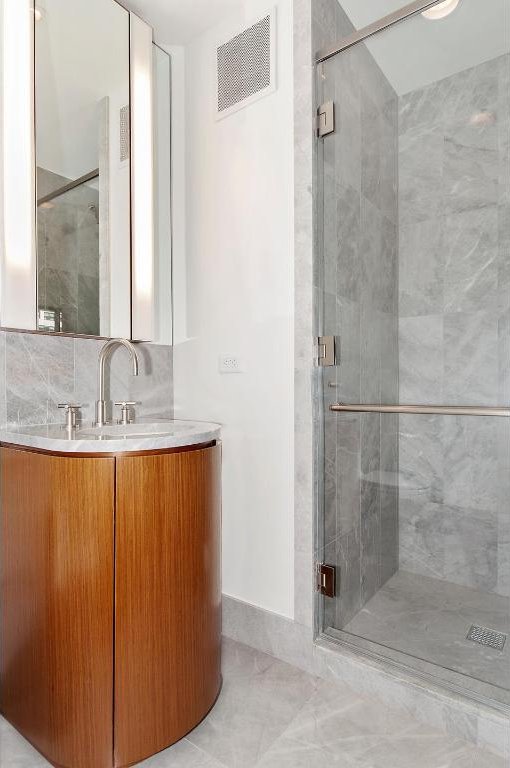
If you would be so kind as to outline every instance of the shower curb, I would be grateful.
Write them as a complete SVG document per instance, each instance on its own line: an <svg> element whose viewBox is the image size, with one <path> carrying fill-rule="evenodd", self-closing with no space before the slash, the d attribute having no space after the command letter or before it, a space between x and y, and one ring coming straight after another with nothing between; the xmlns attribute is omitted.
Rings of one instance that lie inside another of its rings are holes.
<svg viewBox="0 0 510 768"><path fill-rule="evenodd" d="M357 692L377 697L387 706L402 710L425 724L467 741L481 748L510 760L510 720L507 714L428 684L359 655L335 643L320 639L315 642L312 629L290 619L228 596L223 595L223 635L268 654L326 680L341 680Z"/></svg>

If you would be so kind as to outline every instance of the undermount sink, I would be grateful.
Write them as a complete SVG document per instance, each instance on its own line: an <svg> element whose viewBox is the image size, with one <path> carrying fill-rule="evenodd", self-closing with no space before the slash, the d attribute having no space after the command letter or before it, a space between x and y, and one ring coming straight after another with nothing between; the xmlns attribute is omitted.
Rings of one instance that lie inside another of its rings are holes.
<svg viewBox="0 0 510 768"><path fill-rule="evenodd" d="M112 424L108 424L102 427L88 427L78 430L76 434L76 438L107 439L133 439L155 437L181 435L194 429L193 423L190 424L181 422L169 422L163 423L160 422L156 423L136 423L116 425Z"/></svg>
<svg viewBox="0 0 510 768"><path fill-rule="evenodd" d="M0 442L44 450L71 453L81 453L90 454L104 452L113 453L158 450L197 445L220 440L220 426L210 422L158 419L152 421L146 420L128 424L107 424L101 427L87 426L70 430L56 424L33 426L6 427L0 431Z"/></svg>

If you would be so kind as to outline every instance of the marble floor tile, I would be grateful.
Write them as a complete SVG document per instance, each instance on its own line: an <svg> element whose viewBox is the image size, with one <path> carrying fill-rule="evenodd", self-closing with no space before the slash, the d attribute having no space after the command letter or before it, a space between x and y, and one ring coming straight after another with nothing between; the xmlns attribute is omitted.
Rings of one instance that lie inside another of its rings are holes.
<svg viewBox="0 0 510 768"><path fill-rule="evenodd" d="M8 723L0 716L0 764L1 768L51 768L49 763Z"/></svg>
<svg viewBox="0 0 510 768"><path fill-rule="evenodd" d="M344 629L349 633L442 667L494 686L494 696L507 698L510 687L510 640L501 652L467 640L466 636L472 624L488 627L504 633L510 633L509 599L498 595L460 586L446 581L412 573L401 570L387 582Z"/></svg>
<svg viewBox="0 0 510 768"><path fill-rule="evenodd" d="M226 642L224 646L224 679L222 692L217 704L208 717L188 737L191 742L232 768L251 768L282 733L316 689L318 683L316 679L294 667L234 643Z"/></svg>
<svg viewBox="0 0 510 768"><path fill-rule="evenodd" d="M449 737L438 731L419 724L411 717L383 707L355 693L347 687L323 682L292 723L258 763L256 768L323 768L340 766L366 768L466 768L477 765L487 768L503 768L503 759L484 753L460 740Z"/></svg>
<svg viewBox="0 0 510 768"><path fill-rule="evenodd" d="M192 744L187 739L183 739L170 748L146 760L139 764L140 768L225 768L225 766L213 757Z"/></svg>
<svg viewBox="0 0 510 768"><path fill-rule="evenodd" d="M320 680L276 659L230 640L225 640L223 658L224 685L217 704L202 724L176 745L141 763L144 768L317 768L476 768L505 768L503 759L479 750L465 742L423 725L406 713L383 706L379 701L357 693L344 684ZM7 723L0 718L0 768L48 768L49 764Z"/></svg>

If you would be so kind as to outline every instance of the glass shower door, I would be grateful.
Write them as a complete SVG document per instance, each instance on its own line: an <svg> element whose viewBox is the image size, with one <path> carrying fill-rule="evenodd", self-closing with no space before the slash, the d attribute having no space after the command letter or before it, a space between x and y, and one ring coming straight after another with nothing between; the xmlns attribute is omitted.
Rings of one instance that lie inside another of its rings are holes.
<svg viewBox="0 0 510 768"><path fill-rule="evenodd" d="M483 0L471 0L439 24L417 15L326 60L316 68L318 101L335 103L336 131L318 140L318 224L321 334L337 337L337 365L322 369L323 426L323 489L321 531L323 561L336 567L336 597L321 597L321 628L328 636L496 705L510 704L510 609L510 194L509 171L510 123L510 61L506 20L503 11L488 20Z"/></svg>

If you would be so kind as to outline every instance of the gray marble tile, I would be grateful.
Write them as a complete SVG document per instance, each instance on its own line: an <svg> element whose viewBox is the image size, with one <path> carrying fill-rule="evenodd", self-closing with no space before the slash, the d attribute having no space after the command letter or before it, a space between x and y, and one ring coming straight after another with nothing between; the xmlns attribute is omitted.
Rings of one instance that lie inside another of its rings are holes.
<svg viewBox="0 0 510 768"><path fill-rule="evenodd" d="M188 736L190 742L232 768L248 768L254 766L272 744L282 733L315 690L316 680L300 670L249 649L227 644L225 651L225 673L222 691L216 705L205 721Z"/></svg>
<svg viewBox="0 0 510 768"><path fill-rule="evenodd" d="M380 322L381 313L374 309L370 299L363 296L360 309L360 402L371 403L380 403L382 374L381 341L382 334Z"/></svg>
<svg viewBox="0 0 510 768"><path fill-rule="evenodd" d="M398 317L396 313L379 313L379 336L381 353L380 354L380 399L381 403L390 403L398 401L399 379L399 358ZM388 424L393 423L389 419Z"/></svg>
<svg viewBox="0 0 510 768"><path fill-rule="evenodd" d="M473 419L458 417L443 418L441 442L442 446L444 474L444 492L443 497L446 504L453 506L484 510L497 511L500 507L501 501L499 493L500 483L503 479L502 472L506 468L499 465L498 458L502 447L499 442L498 422L490 417Z"/></svg>
<svg viewBox="0 0 510 768"><path fill-rule="evenodd" d="M4 768L50 768L50 763L45 760L7 721L0 717L0 765Z"/></svg>
<svg viewBox="0 0 510 768"><path fill-rule="evenodd" d="M510 205L502 205L498 207L498 231L499 265L498 281L500 293L499 308L501 312L506 312L510 307Z"/></svg>
<svg viewBox="0 0 510 768"><path fill-rule="evenodd" d="M443 247L444 251L444 312L475 312L497 306L499 289L498 209L495 205L478 210L447 216L444 223Z"/></svg>
<svg viewBox="0 0 510 768"><path fill-rule="evenodd" d="M442 444L443 419L439 416L411 415L400 415L399 420L399 485L401 490L409 492L425 501L442 502L444 495L444 466Z"/></svg>
<svg viewBox="0 0 510 768"><path fill-rule="evenodd" d="M451 404L477 405L482 404L491 404L497 401L499 365L498 360L498 318L488 306L486 311L445 315L444 320L444 337L442 351L444 358L443 402Z"/></svg>
<svg viewBox="0 0 510 768"><path fill-rule="evenodd" d="M510 683L509 649L500 651L467 640L466 636L472 624L478 624L506 633L510 627L510 618L507 599L499 596L457 585L451 581L433 578L401 570L390 579L375 596L346 627L350 633L432 663L491 685L507 688Z"/></svg>
<svg viewBox="0 0 510 768"><path fill-rule="evenodd" d="M498 512L497 558L498 578L496 590L498 594L510 597L510 511L509 507L510 491L510 426L505 420L501 420L505 423L499 423L497 427L498 455L498 492L499 497Z"/></svg>
<svg viewBox="0 0 510 768"><path fill-rule="evenodd" d="M414 222L400 228L399 233L399 317L427 315L439 315L443 310L444 259L443 227L441 218L427 221Z"/></svg>
<svg viewBox="0 0 510 768"><path fill-rule="evenodd" d="M493 592L497 583L497 514L491 511L449 506L440 503L426 502L411 492L401 492L399 502L399 527L400 567L410 572L447 580L453 583Z"/></svg>
<svg viewBox="0 0 510 768"><path fill-rule="evenodd" d="M382 586L398 569L399 563L399 426L399 418L395 415L381 416L381 477L380 500L380 529L379 582Z"/></svg>
<svg viewBox="0 0 510 768"><path fill-rule="evenodd" d="M441 733L423 728L417 727L417 729L382 740L380 744L368 750L364 757L365 764L375 768L385 768L390 765L394 768L407 768L411 765L415 768L484 768L504 768L504 763L503 759L484 753L477 749L466 745L463 741L446 739Z"/></svg>
<svg viewBox="0 0 510 768"><path fill-rule="evenodd" d="M400 99L400 128L403 133L411 129L438 125L443 126L453 123L468 123L474 116L485 112L497 115L499 106L498 74L500 69L500 60L495 59L464 71L411 92Z"/></svg>
<svg viewBox="0 0 510 768"><path fill-rule="evenodd" d="M286 731L266 754L259 764L261 768L316 765L321 766L364 766L374 768L386 768L390 765L396 768L407 768L411 765L420 768L447 768L464 765L476 765L476 759L482 765L502 768L502 760L483 753L459 740L454 740L444 736L441 732L419 725L411 718L386 710L355 694L347 687L324 684L307 704Z"/></svg>
<svg viewBox="0 0 510 768"><path fill-rule="evenodd" d="M337 443L336 485L337 489L337 525L338 535L344 535L359 525L360 513L361 450L360 439L360 422L358 416L347 414L335 414L335 420L334 425Z"/></svg>
<svg viewBox="0 0 510 768"><path fill-rule="evenodd" d="M73 401L74 386L73 369L74 363L73 340L43 335L16 333L6 333L5 369L6 373L6 423L36 424L53 423L61 420L61 414L57 407L59 403Z"/></svg>
<svg viewBox="0 0 510 768"><path fill-rule="evenodd" d="M400 399L402 403L431 403L435 404L444 402L443 363L443 331L445 320L442 315L425 315L416 317L402 317L399 321L399 352L400 362L399 375Z"/></svg>
<svg viewBox="0 0 510 768"><path fill-rule="evenodd" d="M363 606L369 600L370 600L380 587L381 538L380 519L379 507L372 514L362 518L360 526L360 558L361 580L361 601ZM379 502L378 498L380 490L377 485L373 490L376 495L375 505L379 506Z"/></svg>
<svg viewBox="0 0 510 768"><path fill-rule="evenodd" d="M337 296L350 302L355 302L359 301L361 276L360 271L360 238L361 216L361 202L359 193L353 186L327 184L325 194L334 198L336 203L335 220L336 224L337 262L337 273L336 292Z"/></svg>
<svg viewBox="0 0 510 768"><path fill-rule="evenodd" d="M331 542L325 547L324 556L325 562L336 566L338 577L338 594L336 598L326 600L324 606L327 613L325 620L325 627L341 628L357 614L361 607L361 567L360 528L359 524L354 528L344 534L339 535L337 539Z"/></svg>
<svg viewBox="0 0 510 768"><path fill-rule="evenodd" d="M360 260L361 299L370 310L390 313L396 311L398 291L397 279L398 271L397 234L395 226L366 197L361 198L361 225L359 254Z"/></svg>
<svg viewBox="0 0 510 768"><path fill-rule="evenodd" d="M312 13L312 41L313 53L334 43L336 39L336 3L332 0L315 0L311 3Z"/></svg>
<svg viewBox="0 0 510 768"><path fill-rule="evenodd" d="M142 768L227 768L224 764L220 762L210 755L204 752L192 744L187 739L183 739L168 749L138 764Z"/></svg>
<svg viewBox="0 0 510 768"><path fill-rule="evenodd" d="M399 219L401 227L420 221L437 220L444 209L444 203L441 182L443 174L444 138L442 130L436 127L411 128L399 136Z"/></svg>
<svg viewBox="0 0 510 768"><path fill-rule="evenodd" d="M446 137L444 145L444 160L442 178L442 194L445 212L453 212L474 210L491 205L497 205L499 196L499 157L497 149L475 146L470 141L462 143L461 137L450 138Z"/></svg>
<svg viewBox="0 0 510 768"><path fill-rule="evenodd" d="M335 178L341 180L342 185L351 187L359 193L361 188L362 149L360 89L360 73L356 66L356 54L352 51L348 51L327 66L334 67L335 77L335 91L334 96L336 115L336 119L341 121L342 129L334 132L332 141L324 143L325 163L329 162L326 154L330 151L333 155L330 161L334 170Z"/></svg>
<svg viewBox="0 0 510 768"><path fill-rule="evenodd" d="M361 312L359 302L355 302L342 298L337 303L337 323L336 327L339 332L339 361L337 369L335 400L358 402L360 397L361 377Z"/></svg>
<svg viewBox="0 0 510 768"><path fill-rule="evenodd" d="M390 122L383 112L383 106L386 107L386 113L392 115L387 103L383 105L377 103L377 92L373 88L367 88L362 82L361 91L361 191L364 197L368 200L390 221L396 222L397 216L397 143L396 114ZM396 99L392 102L396 105Z"/></svg>
<svg viewBox="0 0 510 768"><path fill-rule="evenodd" d="M334 2L336 14L336 27L337 39L342 39L340 38L345 37L355 30L355 28L347 14L339 2Z"/></svg>

